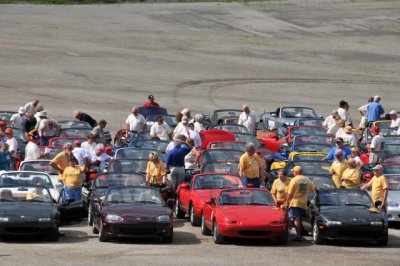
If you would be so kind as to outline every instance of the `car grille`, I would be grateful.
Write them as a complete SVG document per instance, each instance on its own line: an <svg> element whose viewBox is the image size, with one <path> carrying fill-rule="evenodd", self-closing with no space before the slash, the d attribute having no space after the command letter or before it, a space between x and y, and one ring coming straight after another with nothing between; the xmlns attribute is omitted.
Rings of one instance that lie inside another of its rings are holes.
<svg viewBox="0 0 400 266"><path fill-rule="evenodd" d="M121 228L120 231L122 233L127 234L142 235L146 235L153 234L158 230L154 228Z"/></svg>
<svg viewBox="0 0 400 266"><path fill-rule="evenodd" d="M5 227L5 229L4 229L6 232L18 234L25 234L36 233L40 231L40 229L36 227Z"/></svg>
<svg viewBox="0 0 400 266"><path fill-rule="evenodd" d="M370 231L362 230L340 230L339 229L338 234L345 236L358 236L367 237L371 235L371 233Z"/></svg>
<svg viewBox="0 0 400 266"><path fill-rule="evenodd" d="M243 236L268 236L270 233L270 231L239 231L239 234Z"/></svg>

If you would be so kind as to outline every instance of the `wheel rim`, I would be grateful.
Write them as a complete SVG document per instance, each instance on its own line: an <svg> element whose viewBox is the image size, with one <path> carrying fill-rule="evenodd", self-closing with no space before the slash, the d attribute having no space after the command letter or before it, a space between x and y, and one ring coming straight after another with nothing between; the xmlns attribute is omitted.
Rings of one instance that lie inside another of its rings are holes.
<svg viewBox="0 0 400 266"><path fill-rule="evenodd" d="M313 237L314 241L316 241L318 237L317 234L318 236L318 230L316 222L314 222L313 231Z"/></svg>
<svg viewBox="0 0 400 266"><path fill-rule="evenodd" d="M213 229L214 233L213 231L213 237L216 242L217 236L217 226L215 222L213 228L214 230Z"/></svg>
<svg viewBox="0 0 400 266"><path fill-rule="evenodd" d="M100 220L99 232L100 233L98 234L100 239L102 236L103 227L101 222Z"/></svg>
<svg viewBox="0 0 400 266"><path fill-rule="evenodd" d="M190 220L193 224L194 220L194 209L192 204L190 211Z"/></svg>
<svg viewBox="0 0 400 266"><path fill-rule="evenodd" d="M205 218L204 220L204 215L202 215L201 224L201 229L203 233L205 230L205 220L204 222Z"/></svg>
<svg viewBox="0 0 400 266"><path fill-rule="evenodd" d="M177 198L175 206L175 214L178 215L179 211L179 201Z"/></svg>
<svg viewBox="0 0 400 266"><path fill-rule="evenodd" d="M92 218L92 209L90 205L89 204L88 213L88 223L90 223Z"/></svg>

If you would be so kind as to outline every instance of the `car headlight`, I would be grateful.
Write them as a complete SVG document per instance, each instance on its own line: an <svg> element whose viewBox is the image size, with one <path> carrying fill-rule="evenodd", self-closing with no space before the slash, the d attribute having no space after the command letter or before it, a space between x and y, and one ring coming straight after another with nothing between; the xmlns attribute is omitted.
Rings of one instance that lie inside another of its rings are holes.
<svg viewBox="0 0 400 266"><path fill-rule="evenodd" d="M383 225L383 222L381 221L371 221L371 225L375 225L379 226Z"/></svg>
<svg viewBox="0 0 400 266"><path fill-rule="evenodd" d="M391 201L388 201L388 206L391 207L399 207L399 203Z"/></svg>
<svg viewBox="0 0 400 266"><path fill-rule="evenodd" d="M7 217L0 217L0 222L8 222L9 220L9 218Z"/></svg>
<svg viewBox="0 0 400 266"><path fill-rule="evenodd" d="M343 223L340 221L326 221L326 225L340 225Z"/></svg>
<svg viewBox="0 0 400 266"><path fill-rule="evenodd" d="M108 214L105 219L108 222L122 221L123 219L123 218L117 215L112 214Z"/></svg>
<svg viewBox="0 0 400 266"><path fill-rule="evenodd" d="M160 215L162 216L158 216L156 219L157 222L165 222L163 223L168 222L170 221L170 216L166 215Z"/></svg>
<svg viewBox="0 0 400 266"><path fill-rule="evenodd" d="M38 218L38 221L41 222L51 222L51 218L45 217L47 218L42 217L44 218Z"/></svg>

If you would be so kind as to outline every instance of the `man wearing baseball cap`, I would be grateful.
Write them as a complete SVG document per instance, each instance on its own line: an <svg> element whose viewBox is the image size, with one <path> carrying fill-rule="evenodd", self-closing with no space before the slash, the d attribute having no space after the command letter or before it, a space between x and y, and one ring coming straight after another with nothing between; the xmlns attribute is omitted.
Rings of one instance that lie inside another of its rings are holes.
<svg viewBox="0 0 400 266"><path fill-rule="evenodd" d="M368 144L367 147L370 153L369 158L369 162L370 164L374 164L378 162L382 158L385 141L384 137L380 135L379 134L380 130L379 127L375 126L370 128L371 135L373 136L372 141L371 139L371 144Z"/></svg>
<svg viewBox="0 0 400 266"><path fill-rule="evenodd" d="M142 105L145 107L150 107L152 106L159 107L159 105L156 101L155 103L154 97L153 95L149 95L148 97L148 101L147 101Z"/></svg>
<svg viewBox="0 0 400 266"><path fill-rule="evenodd" d="M294 221L297 237L293 240L302 241L302 213L306 210L307 206L307 198L308 192L315 192L316 188L309 178L303 175L301 166L296 166L292 169L294 178L292 178L288 186L287 191L286 206L290 207L289 208L289 217Z"/></svg>
<svg viewBox="0 0 400 266"><path fill-rule="evenodd" d="M371 195L372 199L373 200L376 207L381 207L379 208L384 209L386 205L386 203L388 192L388 186L387 181L385 177L382 173L383 167L380 165L376 165L376 166L372 168L374 175L369 182L362 187L363 190L365 190L372 187L372 191Z"/></svg>
<svg viewBox="0 0 400 266"><path fill-rule="evenodd" d="M333 162L337 159L335 156L336 151L337 149L341 149L342 150L343 158L346 159L350 157L351 157L351 152L350 148L344 145L344 141L343 138L339 137L335 139L336 145L336 147L333 147L329 152L322 160L323 161L327 161Z"/></svg>

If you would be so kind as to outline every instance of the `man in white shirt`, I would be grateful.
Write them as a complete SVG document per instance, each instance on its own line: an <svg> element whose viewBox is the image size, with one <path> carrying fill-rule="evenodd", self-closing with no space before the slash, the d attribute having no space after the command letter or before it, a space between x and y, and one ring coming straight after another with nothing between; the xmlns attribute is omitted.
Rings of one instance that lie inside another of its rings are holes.
<svg viewBox="0 0 400 266"><path fill-rule="evenodd" d="M138 134L146 130L147 124L147 122L144 117L140 114L139 113L138 109L135 105L133 108L132 106L132 113L127 117L126 122L126 138L130 137L130 141L128 146L132 146L134 141L136 141L138 137Z"/></svg>
<svg viewBox="0 0 400 266"><path fill-rule="evenodd" d="M327 116L322 125L328 129L329 129L336 125L336 121L339 117L338 112L337 110L333 110L331 113L331 115Z"/></svg>
<svg viewBox="0 0 400 266"><path fill-rule="evenodd" d="M341 119L345 120L345 122L352 122L350 115L349 111L348 113L349 107L349 105L347 101L341 100L339 103L339 107L337 111Z"/></svg>
<svg viewBox="0 0 400 266"><path fill-rule="evenodd" d="M11 156L10 165L10 170L16 170L16 168L15 167L18 148L18 142L13 135L13 131L11 128L7 128L6 127L5 132L7 139L6 143L9 145L8 151L9 151Z"/></svg>
<svg viewBox="0 0 400 266"><path fill-rule="evenodd" d="M18 111L18 113L12 115L10 119L10 121L13 127L23 130L24 130L24 126L26 118L25 115L25 109L24 107L20 107Z"/></svg>
<svg viewBox="0 0 400 266"><path fill-rule="evenodd" d="M38 99L33 99L32 102L27 103L24 107L25 111L25 112L29 112L33 114L36 114L37 110L36 109L37 105L38 107L39 101Z"/></svg>
<svg viewBox="0 0 400 266"><path fill-rule="evenodd" d="M194 140L194 146L197 150L198 149L201 147L202 143L201 138L199 133L194 130L194 122L193 124L192 122L188 124L188 133L187 131L188 136L187 137Z"/></svg>
<svg viewBox="0 0 400 266"><path fill-rule="evenodd" d="M368 107L371 102L373 102L374 98L372 97L371 96L368 100L368 103L358 108L359 113L360 111L361 117L361 118L359 126L360 129L364 129L366 127L367 123L367 113Z"/></svg>
<svg viewBox="0 0 400 266"><path fill-rule="evenodd" d="M30 134L29 137L29 141L25 148L25 161L42 159L47 154L41 154L41 152L39 146L36 144L39 143L40 136L35 132L34 134Z"/></svg>
<svg viewBox="0 0 400 266"><path fill-rule="evenodd" d="M379 160L382 158L383 154L384 145L385 141L384 137L379 135L379 127L375 126L370 128L371 133L373 137L371 141L371 144L367 145L368 148L370 152L369 161L370 164L379 163Z"/></svg>
<svg viewBox="0 0 400 266"><path fill-rule="evenodd" d="M250 110L248 105L243 105L243 111L240 115L238 120L238 124L241 125L245 126L248 130L250 134L256 134L256 130L258 125L259 119L259 118L256 112Z"/></svg>
<svg viewBox="0 0 400 266"><path fill-rule="evenodd" d="M396 110L391 110L389 114L390 114L390 117L392 121L391 120L390 128L399 129L400 125L400 118L399 118Z"/></svg>
<svg viewBox="0 0 400 266"><path fill-rule="evenodd" d="M156 121L152 126L150 130L150 134L151 138L156 139L164 140L167 141L171 140L171 134L172 132L170 128L166 122L165 122L163 117L162 115L158 115L156 118Z"/></svg>
<svg viewBox="0 0 400 266"><path fill-rule="evenodd" d="M75 140L74 143L74 148L72 151L73 154L76 159L77 159L79 167L80 166L84 166L85 164L85 160L88 160L90 153L86 150L82 148L81 147L81 141L79 140Z"/></svg>
<svg viewBox="0 0 400 266"><path fill-rule="evenodd" d="M109 162L111 161L113 157L110 156L105 153L105 146L102 144L98 144L98 145L95 151L93 151L90 155L91 166L96 166L98 167L100 171L102 171L107 167Z"/></svg>
<svg viewBox="0 0 400 266"><path fill-rule="evenodd" d="M89 134L87 138L87 141L86 141L81 144L81 148L84 149L89 153L93 152L96 149L97 145L94 141L94 136L93 134Z"/></svg>
<svg viewBox="0 0 400 266"><path fill-rule="evenodd" d="M50 139L58 135L61 128L60 124L59 124L53 119L48 118L47 113L44 111L37 113L40 118L40 120L38 130L40 137L41 135L40 145L43 146L47 146L48 144L49 139Z"/></svg>

